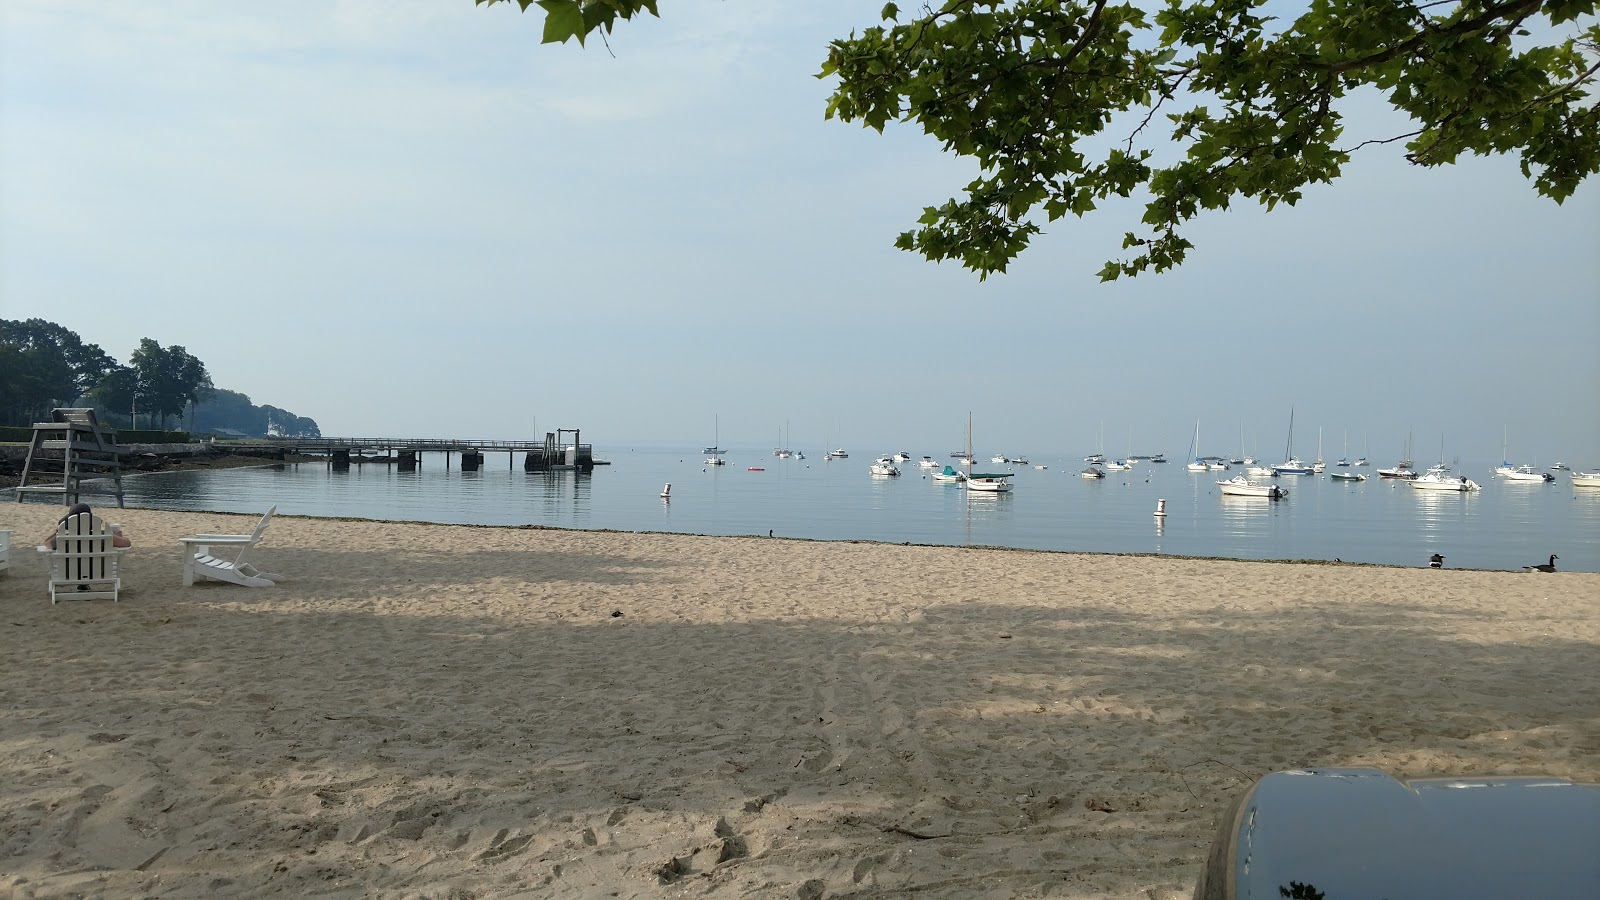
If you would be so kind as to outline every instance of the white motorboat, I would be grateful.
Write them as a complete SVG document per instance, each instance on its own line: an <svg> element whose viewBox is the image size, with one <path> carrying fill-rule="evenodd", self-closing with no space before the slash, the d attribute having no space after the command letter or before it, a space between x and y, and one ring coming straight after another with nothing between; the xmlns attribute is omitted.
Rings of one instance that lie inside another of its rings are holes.
<svg viewBox="0 0 1600 900"><path fill-rule="evenodd" d="M903 450L895 453L892 458L894 462L898 463L901 462L907 462L911 460L910 454Z"/></svg>
<svg viewBox="0 0 1600 900"><path fill-rule="evenodd" d="M1026 456L1011 457L1008 462L1012 464L1025 466L1030 464L1030 462Z"/></svg>
<svg viewBox="0 0 1600 900"><path fill-rule="evenodd" d="M1503 467L1507 471L1496 470L1497 474L1501 476L1509 483L1554 483L1555 477L1547 472L1539 472L1530 465L1519 466Z"/></svg>
<svg viewBox="0 0 1600 900"><path fill-rule="evenodd" d="M725 460L720 455L722 451L712 448L708 448L708 455L704 462L705 465L712 466L722 466L727 464Z"/></svg>
<svg viewBox="0 0 1600 900"><path fill-rule="evenodd" d="M1363 473L1355 473L1336 471L1330 475L1330 479L1335 480L1361 482L1367 480L1367 476Z"/></svg>
<svg viewBox="0 0 1600 900"><path fill-rule="evenodd" d="M932 458L928 456L922 456L918 463L919 467L926 469L939 469L941 465Z"/></svg>
<svg viewBox="0 0 1600 900"><path fill-rule="evenodd" d="M1104 464L1106 461L1106 456L1102 453L1096 453L1084 458L1083 461L1089 464Z"/></svg>
<svg viewBox="0 0 1600 900"><path fill-rule="evenodd" d="M1419 490L1436 490L1462 492L1469 492L1481 490L1481 486L1465 477L1453 474L1448 466L1440 464L1431 467L1426 473L1408 481L1412 487Z"/></svg>
<svg viewBox="0 0 1600 900"><path fill-rule="evenodd" d="M1288 489L1271 482L1259 482L1240 475L1233 478L1216 482L1222 494L1227 496L1254 497L1270 499L1280 499L1288 496Z"/></svg>
<svg viewBox="0 0 1600 900"><path fill-rule="evenodd" d="M998 454L990 458L992 463L999 464L1008 464L1013 461L1002 454Z"/></svg>
<svg viewBox="0 0 1600 900"><path fill-rule="evenodd" d="M894 465L894 461L888 457L879 457L869 468L870 474L876 476L899 476L901 473L898 467Z"/></svg>
<svg viewBox="0 0 1600 900"><path fill-rule="evenodd" d="M829 451L825 456L825 459L843 459L848 458L848 453L842 448Z"/></svg>
<svg viewBox="0 0 1600 900"><path fill-rule="evenodd" d="M1573 487L1587 487L1600 488L1600 471L1588 472L1572 471L1571 476Z"/></svg>
<svg viewBox="0 0 1600 900"><path fill-rule="evenodd" d="M1551 471L1567 471L1571 469L1566 463L1558 462L1549 467Z"/></svg>
<svg viewBox="0 0 1600 900"><path fill-rule="evenodd" d="M929 477L935 482L946 483L959 483L965 481L966 476L949 465L945 465L942 471L931 473Z"/></svg>
<svg viewBox="0 0 1600 900"><path fill-rule="evenodd" d="M1250 477L1273 477L1276 473L1273 467L1256 464L1251 464L1246 467L1246 475Z"/></svg>
<svg viewBox="0 0 1600 900"><path fill-rule="evenodd" d="M1131 458L1120 460L1111 460L1106 462L1105 466L1108 471L1124 471L1133 469L1135 466L1135 461Z"/></svg>
<svg viewBox="0 0 1600 900"><path fill-rule="evenodd" d="M1353 466L1358 467L1366 467L1370 465L1366 457L1360 457L1352 463Z"/></svg>
<svg viewBox="0 0 1600 900"><path fill-rule="evenodd" d="M1106 477L1106 472L1091 465L1080 472L1080 477L1090 479L1102 479Z"/></svg>

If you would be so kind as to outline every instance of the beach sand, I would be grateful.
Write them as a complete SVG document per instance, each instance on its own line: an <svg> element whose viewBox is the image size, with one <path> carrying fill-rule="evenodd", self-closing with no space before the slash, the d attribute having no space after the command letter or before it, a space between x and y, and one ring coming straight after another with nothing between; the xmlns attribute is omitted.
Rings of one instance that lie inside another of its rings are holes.
<svg viewBox="0 0 1600 900"><path fill-rule="evenodd" d="M12 570L0 576L0 895L17 896L682 897L1179 898L1193 888L1220 809L1259 774L1298 766L1377 766L1398 775L1536 773L1600 782L1600 576L1197 560L736 538L276 518L254 560L289 579L272 589L180 584L179 536L250 530L255 517L105 509L136 542L125 561L123 600L49 604L43 566L30 549L60 509L5 503L0 528L16 529Z"/></svg>

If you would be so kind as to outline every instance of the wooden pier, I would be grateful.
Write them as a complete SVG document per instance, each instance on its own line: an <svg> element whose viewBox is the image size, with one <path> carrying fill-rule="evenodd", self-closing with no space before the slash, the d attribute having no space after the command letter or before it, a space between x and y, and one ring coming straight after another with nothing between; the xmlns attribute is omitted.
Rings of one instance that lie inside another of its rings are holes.
<svg viewBox="0 0 1600 900"><path fill-rule="evenodd" d="M452 455L459 454L462 472L480 469L487 453L507 453L508 468L514 468L517 454L523 454L524 471L568 471L591 472L596 464L591 445L582 443L578 429L561 429L546 433L542 441L410 438L352 438L330 437L302 438L272 438L219 442L219 446L255 452L274 451L325 457L330 467L341 468L356 463L393 463L402 471L418 469L424 452L444 453L446 470L450 468Z"/></svg>

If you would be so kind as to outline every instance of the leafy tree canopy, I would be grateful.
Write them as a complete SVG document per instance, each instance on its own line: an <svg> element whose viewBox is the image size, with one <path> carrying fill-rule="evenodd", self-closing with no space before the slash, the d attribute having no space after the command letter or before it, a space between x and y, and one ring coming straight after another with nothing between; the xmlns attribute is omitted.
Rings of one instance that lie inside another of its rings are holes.
<svg viewBox="0 0 1600 900"><path fill-rule="evenodd" d="M1139 196L1145 203L1141 229L1123 236L1126 258L1106 262L1101 280L1172 268L1193 248L1182 228L1199 214L1247 197L1268 207L1297 203L1308 185L1335 179L1356 149L1404 140L1409 161L1422 168L1451 164L1464 154L1516 154L1537 192L1560 203L1600 166L1600 113L1589 95L1600 61L1596 0L1309 0L1296 4L1250 0L1152 0L1142 5L1099 0L946 0L907 11L887 2L878 25L830 42L819 77L838 79L825 114L881 131L890 121L914 122L951 152L977 160L982 171L960 197L924 209L917 227L900 235L896 245L935 260L957 259L982 276L1003 271L1047 221L1088 214L1109 198ZM658 16L656 0L537 0L545 15L544 42L582 41L645 12ZM1342 108L1357 91L1375 91L1412 120L1406 133L1345 137ZM516 0L525 12L536 0Z"/></svg>

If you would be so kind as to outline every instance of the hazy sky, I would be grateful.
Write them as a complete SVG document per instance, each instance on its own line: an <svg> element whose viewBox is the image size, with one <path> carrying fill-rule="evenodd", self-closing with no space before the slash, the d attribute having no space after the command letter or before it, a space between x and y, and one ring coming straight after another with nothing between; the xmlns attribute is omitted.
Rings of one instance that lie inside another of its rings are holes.
<svg viewBox="0 0 1600 900"><path fill-rule="evenodd" d="M1101 286L1094 276L1140 213L1133 204L1050 226L1007 275L988 279L893 249L893 238L974 174L913 127L893 125L883 136L822 117L829 83L814 79L828 39L874 23L881 2L662 1L663 17L623 25L610 44L539 46L543 16L459 0L285 0L269 4L4 0L0 19L0 317L56 320L125 362L141 337L183 346L207 363L216 384L316 419L326 435L512 437L575 426L604 453L640 443L773 443L787 424L794 447L940 455L962 444L970 410L980 452L1090 451L1103 422L1108 452L1184 451L1199 419L1202 453L1235 453L1242 424L1250 450L1277 458L1294 407L1297 451L1309 455L1322 425L1330 460L1349 442L1387 464L1412 430L1419 457L1497 458L1504 428L1515 459L1600 466L1600 191L1592 180L1562 207L1537 196L1512 158L1471 159L1444 171L1410 169L1398 144L1364 150L1339 182L1269 216L1250 204L1199 221L1191 261L1176 272ZM1376 107L1352 112L1347 143L1411 130Z"/></svg>

